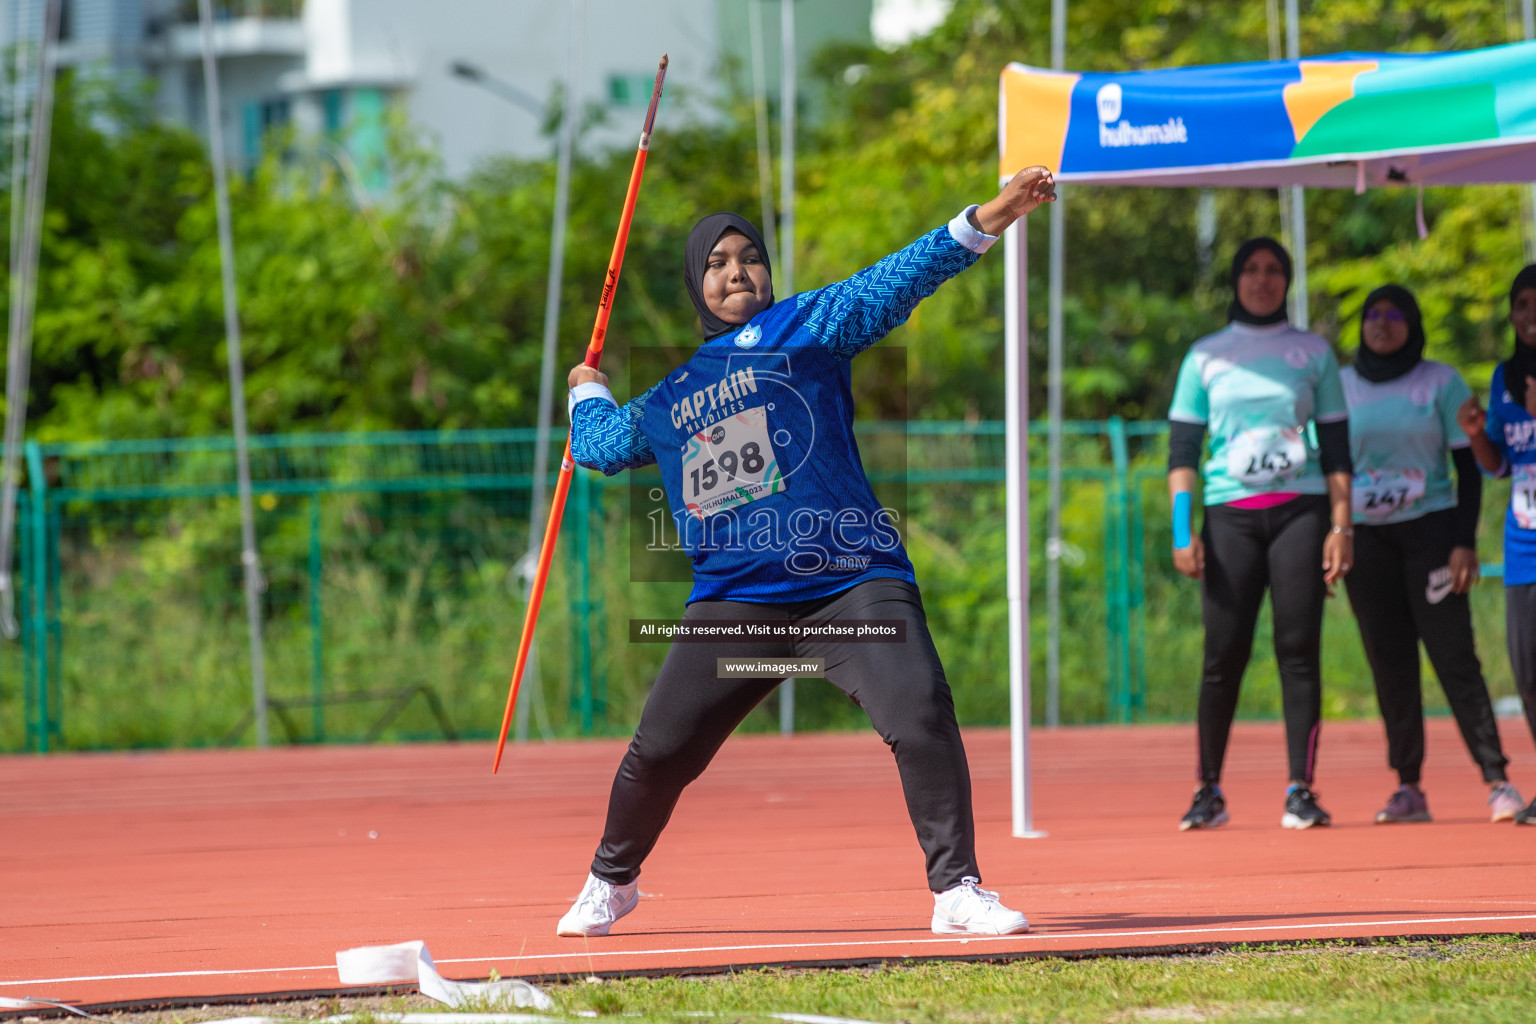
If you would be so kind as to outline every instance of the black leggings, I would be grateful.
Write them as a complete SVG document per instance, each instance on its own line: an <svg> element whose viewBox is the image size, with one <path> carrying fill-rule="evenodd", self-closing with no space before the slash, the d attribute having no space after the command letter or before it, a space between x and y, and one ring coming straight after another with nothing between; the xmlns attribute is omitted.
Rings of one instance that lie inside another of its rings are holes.
<svg viewBox="0 0 1536 1024"><path fill-rule="evenodd" d="M1536 739L1536 583L1505 586L1507 646L1517 691L1521 696L1528 726Z"/></svg>
<svg viewBox="0 0 1536 1024"><path fill-rule="evenodd" d="M633 881L665 826L684 787L700 775L731 732L782 680L717 678L717 658L824 658L826 677L864 709L895 756L911 820L925 854L930 889L939 892L959 884L963 876L981 877L976 862L970 777L949 687L929 633L917 587L904 581L878 579L866 582L828 598L785 605L703 600L689 605L683 621L776 620L790 623L833 618L904 620L905 643L852 643L822 638L766 643L735 642L674 642L645 704L638 728L614 779L603 837L592 864L592 874L615 885Z"/></svg>
<svg viewBox="0 0 1536 1024"><path fill-rule="evenodd" d="M1449 555L1455 546L1456 512L1450 508L1401 523L1357 526L1355 536L1355 562L1345 584L1373 674L1388 741L1389 762L1403 784L1419 784L1425 749L1419 640L1423 644L1467 746L1487 782L1504 781L1506 765L1488 692L1476 651L1468 595L1450 593Z"/></svg>
<svg viewBox="0 0 1536 1024"><path fill-rule="evenodd" d="M1290 779L1312 783L1321 711L1320 647L1325 591L1321 566L1323 541L1329 529L1328 499L1320 495L1304 495L1268 509L1240 509L1224 505L1206 506L1201 534L1206 554L1201 600L1205 632L1203 672L1198 704L1199 778L1209 785L1219 782L1242 678L1250 659L1256 623L1266 588L1271 592L1275 650L1279 671L1286 728Z"/></svg>

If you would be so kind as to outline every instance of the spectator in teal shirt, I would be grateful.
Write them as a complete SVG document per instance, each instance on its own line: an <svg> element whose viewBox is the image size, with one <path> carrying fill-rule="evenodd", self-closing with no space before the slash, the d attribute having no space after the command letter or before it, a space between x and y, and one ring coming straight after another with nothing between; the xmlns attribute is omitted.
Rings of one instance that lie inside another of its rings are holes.
<svg viewBox="0 0 1536 1024"><path fill-rule="evenodd" d="M1352 543L1347 412L1334 353L1324 339L1288 324L1285 308L1291 273L1290 255L1276 240L1258 237L1239 247L1230 270L1234 294L1227 327L1193 344L1181 367L1170 410L1169 486L1174 508L1174 562L1179 571L1201 582L1204 655L1197 717L1199 741L1198 786L1180 829L1216 827L1229 820L1219 778L1265 591L1271 596L1288 749L1289 779L1281 825L1298 830L1331 823L1312 790L1321 715L1321 634L1325 593L1350 570ZM1190 510L1202 445L1209 431L1211 456L1202 466L1204 514L1200 536L1190 534Z"/></svg>
<svg viewBox="0 0 1536 1024"><path fill-rule="evenodd" d="M1349 412L1355 530L1355 564L1345 583L1372 672L1388 740L1389 763L1398 775L1400 785L1374 820L1379 824L1432 820L1420 782L1425 751L1419 642L1424 645L1470 753L1490 787L1488 802L1494 822L1510 820L1523 809L1523 799L1509 782L1493 710L1475 646L1468 592L1479 575L1475 539L1481 503L1481 476L1456 414L1473 395L1459 373L1449 365L1424 358L1425 334L1418 304L1408 289L1390 283L1371 291L1362 309L1361 342L1354 363L1340 373ZM1456 485L1453 490L1448 464L1455 462Z"/></svg>

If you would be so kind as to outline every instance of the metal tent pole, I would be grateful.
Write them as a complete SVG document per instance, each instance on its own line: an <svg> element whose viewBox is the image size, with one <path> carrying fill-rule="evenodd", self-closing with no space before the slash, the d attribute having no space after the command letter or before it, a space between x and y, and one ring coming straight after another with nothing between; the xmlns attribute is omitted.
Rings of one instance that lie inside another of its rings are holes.
<svg viewBox="0 0 1536 1024"><path fill-rule="evenodd" d="M1280 0L1265 0L1268 50L1268 60L1273 61L1280 61L1284 54L1282 35ZM1286 187L1280 187L1276 191L1280 224L1280 236L1283 243L1294 247L1291 235L1291 212Z"/></svg>
<svg viewBox="0 0 1536 1024"><path fill-rule="evenodd" d="M1526 254L1528 262L1536 263L1536 184L1530 184L1528 188L1528 203L1530 211L1530 219L1526 226ZM1523 38L1528 41L1536 37L1536 0L1521 0Z"/></svg>
<svg viewBox="0 0 1536 1024"><path fill-rule="evenodd" d="M1060 723L1060 693L1061 609L1060 590L1062 486L1063 338L1064 246L1065 239L1064 197L1059 191L1057 200L1050 205L1049 223L1048 372L1048 418L1049 440L1048 473L1048 534L1046 548L1047 592L1047 665L1046 726L1054 729ZM1066 0L1052 0L1051 47L1051 67L1059 71L1065 68Z"/></svg>
<svg viewBox="0 0 1536 1024"><path fill-rule="evenodd" d="M242 536L242 555L249 636L257 746L264 747L269 744L265 671L259 596L263 588L256 538L249 459L243 365L227 175L223 145L218 75L214 47L211 0L199 0L203 70L214 184L233 424L235 437Z"/></svg>
<svg viewBox="0 0 1536 1024"><path fill-rule="evenodd" d="M1290 187L1291 211L1291 226L1294 272L1291 290L1292 301L1291 322L1303 331L1309 329L1309 311L1307 261L1307 239L1305 209L1305 189L1298 184ZM1286 33L1287 59L1298 60L1300 56L1298 0L1286 0Z"/></svg>
<svg viewBox="0 0 1536 1024"><path fill-rule="evenodd" d="M797 73L795 14L795 0L781 0L781 102L782 158L780 216L780 282L783 288L782 299L794 295L794 240L796 79ZM795 679L789 678L779 688L780 733L789 734L794 732Z"/></svg>
<svg viewBox="0 0 1536 1024"><path fill-rule="evenodd" d="M531 593L532 567L536 567L544 531L544 519L548 502L546 484L551 427L566 230L568 218L570 176L579 111L578 84L585 0L570 0L562 118L558 145L556 183L546 299L530 513L529 549L522 563L530 569L525 575L524 599ZM526 673L532 685L522 687L516 709L515 742L527 742L531 708L541 691L536 645L529 650Z"/></svg>
<svg viewBox="0 0 1536 1024"><path fill-rule="evenodd" d="M772 191L772 170L765 67L766 63L764 38L761 24L762 0L750 0L748 10L756 133L759 186L762 215L762 230L770 264L778 265L777 242Z"/></svg>
<svg viewBox="0 0 1536 1024"><path fill-rule="evenodd" d="M10 109L12 136L12 152L10 180L11 205L10 218L10 267L13 283L17 272L22 229L23 191L25 180L26 138L29 127L27 115L28 107L23 87L23 81L27 73L27 47L23 41L24 21L21 3L13 3L12 49L13 63L10 80Z"/></svg>
<svg viewBox="0 0 1536 1024"><path fill-rule="evenodd" d="M63 0L47 0L29 147L21 244L18 249L13 238L12 291L10 304L3 459L0 459L0 614L0 626L10 638L20 634L14 614L14 585L11 575L23 437L25 429L40 248L50 150L57 47Z"/></svg>
<svg viewBox="0 0 1536 1024"><path fill-rule="evenodd" d="M1031 704L1030 681L1029 591L1028 422L1027 281L1027 222L1021 218L1006 230L1003 242L1005 253L1005 386L1006 534L1009 655L1011 819L1013 836L1021 838L1040 838L1046 833L1034 831L1030 755Z"/></svg>

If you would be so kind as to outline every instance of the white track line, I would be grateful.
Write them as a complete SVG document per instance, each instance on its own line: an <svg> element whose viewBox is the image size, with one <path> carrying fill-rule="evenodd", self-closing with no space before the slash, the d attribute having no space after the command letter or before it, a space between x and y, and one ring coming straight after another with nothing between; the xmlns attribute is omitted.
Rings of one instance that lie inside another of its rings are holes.
<svg viewBox="0 0 1536 1024"><path fill-rule="evenodd" d="M963 945L974 943L1077 941L1110 938L1133 938L1333 929L1351 929L1514 921L1536 921L1536 914L1421 918L1197 928L1181 928L1088 932L1031 933L1019 935L820 942L805 942L689 947L672 947L632 950L584 950L558 953L435 959L437 964L488 963L530 961L588 960L597 957L633 957L688 953L737 952L764 950L835 948L843 949L927 945ZM30 979L10 981L0 980L0 986L9 987L101 981L184 977L235 976L336 970L334 963L313 966L227 970L198 970Z"/></svg>

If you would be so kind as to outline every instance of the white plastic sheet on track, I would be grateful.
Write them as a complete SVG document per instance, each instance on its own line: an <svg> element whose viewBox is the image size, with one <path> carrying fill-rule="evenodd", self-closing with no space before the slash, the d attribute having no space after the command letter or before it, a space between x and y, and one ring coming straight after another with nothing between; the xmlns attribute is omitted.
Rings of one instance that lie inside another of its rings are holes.
<svg viewBox="0 0 1536 1024"><path fill-rule="evenodd" d="M0 997L0 1010L49 1009L57 1008L54 1004L27 999Z"/></svg>
<svg viewBox="0 0 1536 1024"><path fill-rule="evenodd" d="M544 1010L552 1009L554 1004L546 994L526 981L510 979L487 982L458 982L445 979L440 975L423 941L415 940L392 945L360 947L339 951L336 956L338 974L342 985L382 985L406 983L417 984L422 994L456 1008L469 1006L506 1005Z"/></svg>

